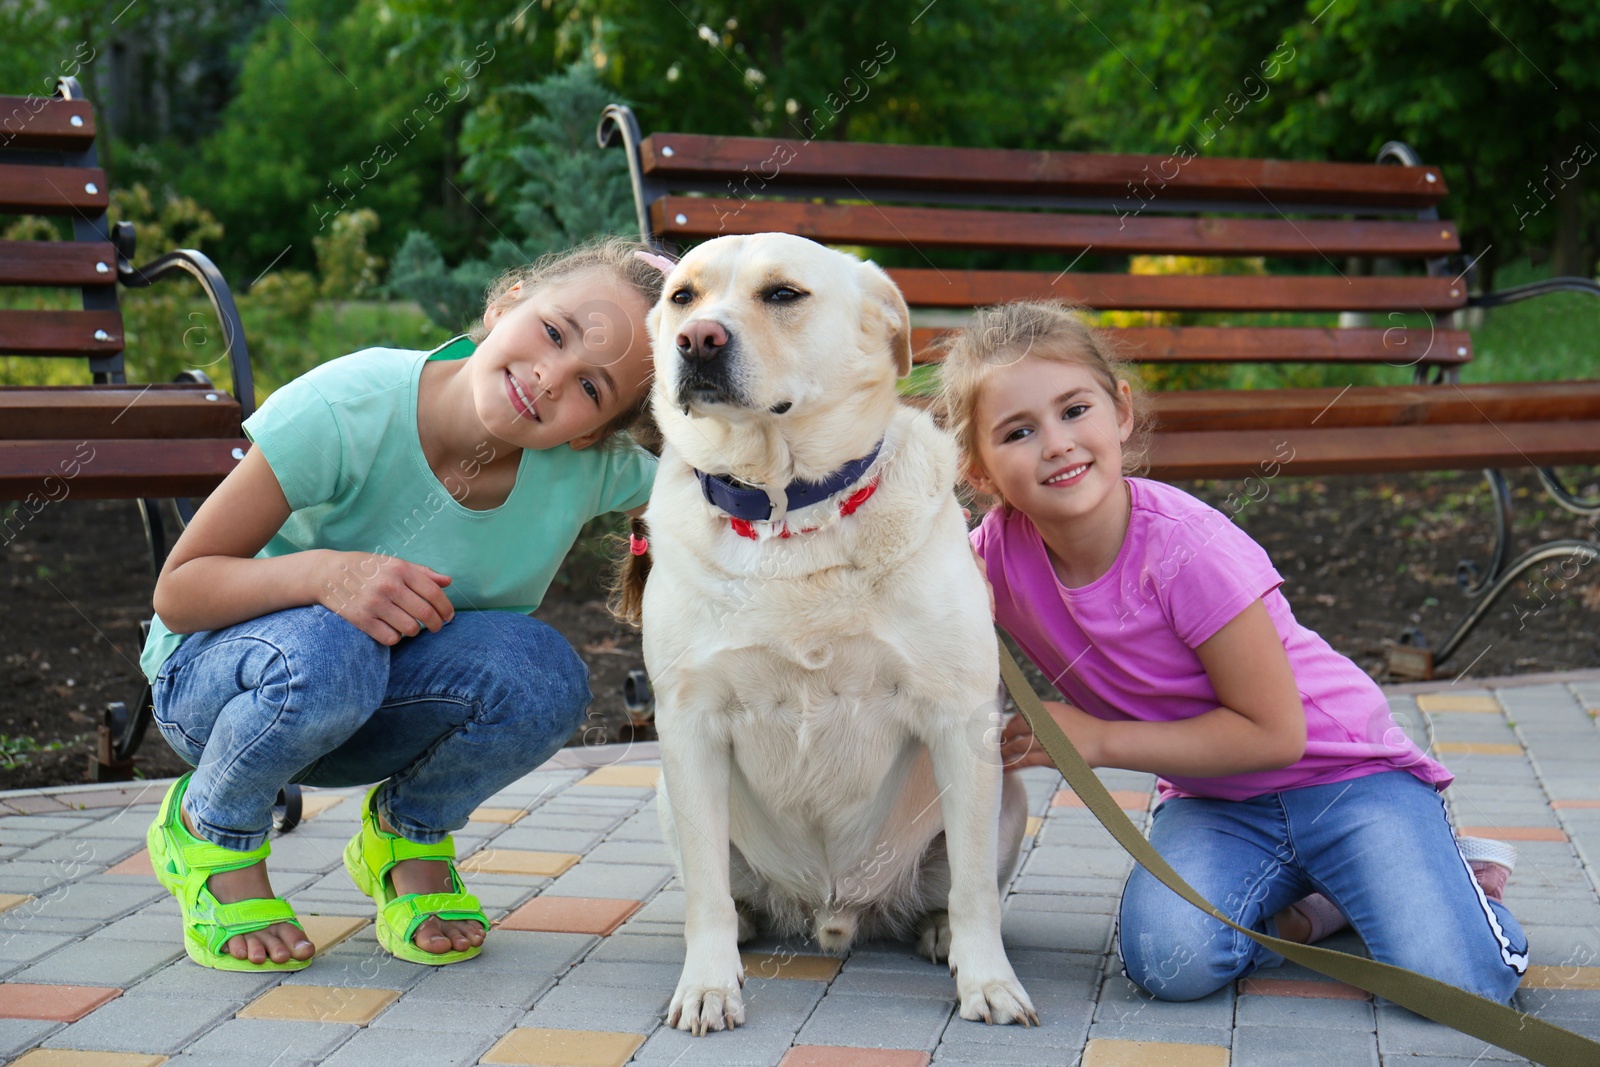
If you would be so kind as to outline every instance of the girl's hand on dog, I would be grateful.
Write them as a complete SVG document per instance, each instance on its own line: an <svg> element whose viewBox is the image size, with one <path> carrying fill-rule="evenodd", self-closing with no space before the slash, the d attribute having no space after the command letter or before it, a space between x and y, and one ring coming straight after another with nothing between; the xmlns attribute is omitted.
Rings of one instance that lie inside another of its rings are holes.
<svg viewBox="0 0 1600 1067"><path fill-rule="evenodd" d="M1100 766L1101 743L1106 723L1081 710L1061 702L1043 701L1044 707L1091 767ZM1005 726L1001 739L1001 751L1004 770L1008 772L1034 766L1055 767L1023 716L1016 713Z"/></svg>
<svg viewBox="0 0 1600 1067"><path fill-rule="evenodd" d="M435 633L455 616L455 609L443 591L452 579L425 566L394 557L370 553L327 551L319 561L316 586L321 592L320 603L383 645L395 645L405 636L414 636L424 629Z"/></svg>

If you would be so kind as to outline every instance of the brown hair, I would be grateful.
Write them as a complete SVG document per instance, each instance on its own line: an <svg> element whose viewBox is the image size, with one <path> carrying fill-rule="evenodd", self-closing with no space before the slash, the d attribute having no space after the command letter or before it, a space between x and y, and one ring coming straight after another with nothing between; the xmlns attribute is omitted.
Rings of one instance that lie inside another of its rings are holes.
<svg viewBox="0 0 1600 1067"><path fill-rule="evenodd" d="M657 302L663 289L664 275L657 267L640 259L634 252L657 252L639 241L617 236L599 236L569 250L547 254L531 264L506 270L490 285L486 293L485 314L498 307L502 314L519 304L540 286L596 270L609 271L635 291L648 309ZM644 390L634 403L608 421L601 429L601 436L595 447L626 447L627 442L616 441L617 435L631 430L635 438L653 436L649 428L640 424L647 422L649 390ZM481 317L467 332L474 343L481 343L490 331ZM511 295L512 288L521 285L518 295Z"/></svg>
<svg viewBox="0 0 1600 1067"><path fill-rule="evenodd" d="M942 342L944 352L937 409L947 430L954 434L966 465L976 461L978 432L974 416L983 385L993 370L1030 356L1088 366L1116 404L1121 405L1117 383L1125 380L1136 390L1137 378L1126 373L1126 366L1106 336L1083 320L1087 309L1057 301L1020 301L977 309L967 326ZM1123 447L1123 474L1138 474L1146 468L1150 420L1141 394L1134 390L1131 399L1135 430Z"/></svg>

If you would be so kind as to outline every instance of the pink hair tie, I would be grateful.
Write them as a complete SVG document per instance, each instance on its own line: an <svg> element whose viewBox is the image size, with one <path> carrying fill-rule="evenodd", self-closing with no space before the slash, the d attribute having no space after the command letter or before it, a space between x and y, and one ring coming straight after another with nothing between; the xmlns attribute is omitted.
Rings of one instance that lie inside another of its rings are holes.
<svg viewBox="0 0 1600 1067"><path fill-rule="evenodd" d="M647 553L649 546L646 538L634 534L630 534L629 539L629 550L632 556L640 556Z"/></svg>
<svg viewBox="0 0 1600 1067"><path fill-rule="evenodd" d="M659 270L663 275L670 274L676 265L674 261L665 256L656 253L636 250L633 255L640 260Z"/></svg>

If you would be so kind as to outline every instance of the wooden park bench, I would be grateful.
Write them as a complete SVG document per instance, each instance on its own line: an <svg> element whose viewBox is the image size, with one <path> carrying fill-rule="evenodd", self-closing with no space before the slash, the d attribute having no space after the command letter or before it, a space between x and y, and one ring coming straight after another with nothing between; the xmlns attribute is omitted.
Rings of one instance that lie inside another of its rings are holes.
<svg viewBox="0 0 1600 1067"><path fill-rule="evenodd" d="M956 311L1019 299L1060 299L1106 311L1378 313L1387 327L1208 326L1132 327L1110 331L1128 359L1152 363L1385 364L1413 369L1413 385L1155 392L1151 474L1161 479L1242 478L1247 496L1276 476L1484 468L1495 500L1496 539L1487 569L1464 561L1456 577L1473 606L1437 648L1410 630L1390 649L1392 673L1430 678L1502 593L1531 568L1559 560L1569 569L1600 559L1600 544L1582 540L1549 541L1511 560L1510 494L1501 469L1532 468L1559 505L1582 516L1600 516L1600 501L1579 499L1557 476L1556 466L1600 463L1600 382L1459 384L1459 369L1473 358L1470 334L1451 325L1453 312L1492 307L1563 289L1600 294L1590 279L1558 278L1496 293L1469 296L1457 227L1437 214L1448 185L1440 168L1421 164L1406 145L1391 141L1371 164L976 149L660 133L643 138L632 112L614 104L600 118L599 141L626 147L641 236L671 251L716 236L781 231L832 244L912 251L927 265L889 269L912 309L917 362L937 360L931 347ZM1072 270L1080 261L1144 254L1263 258L1282 272L1256 275L1142 275ZM1035 269L957 269L936 266L925 253L937 249L1019 258ZM1355 275L1340 268L1351 256L1411 266L1411 272ZM1280 270L1309 263L1316 275Z"/></svg>
<svg viewBox="0 0 1600 1067"><path fill-rule="evenodd" d="M193 499L211 492L239 462L249 446L240 425L254 410L252 373L243 331L230 289L211 260L196 250L178 250L135 268L135 228L126 220L108 227L109 184L97 161L95 112L74 78L61 78L54 97L0 97L0 215L70 216L75 239L68 241L0 241L0 286L79 289L83 310L23 310L0 306L0 355L87 359L92 385L0 386L0 500L20 502L4 524L5 541L17 536L36 513L62 499L134 499L141 510L154 569L158 574L170 547L159 503L173 498L180 525L193 516ZM199 281L219 320L237 397L216 389L201 369L186 369L173 384L129 384L124 371L124 332L117 287L142 288L181 271ZM150 720L150 691L141 678L142 692L131 713L122 701L109 704L89 773L93 779L126 778Z"/></svg>

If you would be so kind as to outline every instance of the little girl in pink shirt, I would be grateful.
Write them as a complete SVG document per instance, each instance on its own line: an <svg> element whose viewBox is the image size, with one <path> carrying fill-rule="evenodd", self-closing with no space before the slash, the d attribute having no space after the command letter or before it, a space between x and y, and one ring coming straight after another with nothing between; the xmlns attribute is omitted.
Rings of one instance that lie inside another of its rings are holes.
<svg viewBox="0 0 1600 1067"><path fill-rule="evenodd" d="M1500 1002L1509 1001L1527 965L1527 940L1500 897L1516 853L1499 842L1455 838L1440 793L1453 779L1395 726L1383 693L1361 669L1295 620L1268 554L1228 518L1180 489L1136 476L1141 436L1136 401L1106 343L1066 306L1038 301L984 309L950 344L943 369L945 420L963 449L970 486L998 501L971 536L994 593L996 619L1069 702L1045 705L1091 766L1119 767L1161 776L1149 839L1180 875L1239 924L1295 941L1313 941L1352 923L1375 959L1421 972ZM1201 998L1278 957L1184 902L1140 868L1124 886L1118 943L1126 975L1158 999ZM1007 726L1002 748L1009 768L1051 764L1019 715Z"/></svg>

